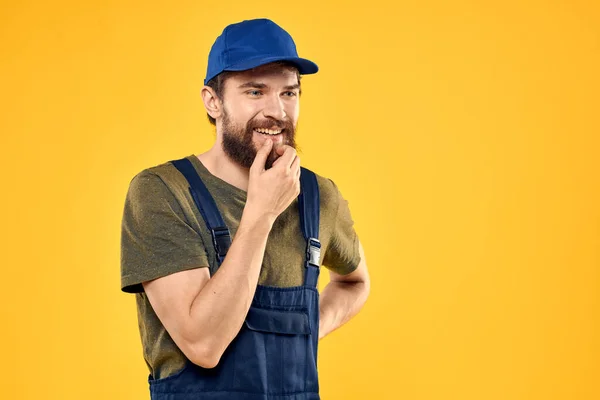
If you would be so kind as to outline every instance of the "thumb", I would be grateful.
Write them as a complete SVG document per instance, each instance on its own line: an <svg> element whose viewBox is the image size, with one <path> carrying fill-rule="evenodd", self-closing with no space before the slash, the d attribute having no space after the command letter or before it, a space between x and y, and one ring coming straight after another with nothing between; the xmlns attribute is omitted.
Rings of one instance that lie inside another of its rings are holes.
<svg viewBox="0 0 600 400"><path fill-rule="evenodd" d="M257 152L256 156L250 170L259 171L261 172L264 171L267 158L270 152L273 145L273 140L267 139L259 149Z"/></svg>

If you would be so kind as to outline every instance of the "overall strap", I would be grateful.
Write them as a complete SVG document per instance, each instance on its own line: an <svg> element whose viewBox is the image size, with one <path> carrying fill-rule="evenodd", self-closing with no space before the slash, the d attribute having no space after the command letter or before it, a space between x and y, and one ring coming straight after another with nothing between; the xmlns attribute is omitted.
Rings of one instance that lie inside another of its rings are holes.
<svg viewBox="0 0 600 400"><path fill-rule="evenodd" d="M319 191L316 175L311 171L305 168L301 167L301 173L300 177L301 189L298 199L298 203L300 215L300 222L303 235L307 242L305 266L305 279L304 286L317 287L318 278L320 270L320 254L321 244L318 239L319 235L320 202Z"/></svg>
<svg viewBox="0 0 600 400"><path fill-rule="evenodd" d="M229 230L224 222L215 202L213 198L198 174L190 160L186 158L170 161L184 176L190 185L189 191L205 222L211 234L215 250L217 255L218 265L220 266L224 259L231 244L231 238Z"/></svg>

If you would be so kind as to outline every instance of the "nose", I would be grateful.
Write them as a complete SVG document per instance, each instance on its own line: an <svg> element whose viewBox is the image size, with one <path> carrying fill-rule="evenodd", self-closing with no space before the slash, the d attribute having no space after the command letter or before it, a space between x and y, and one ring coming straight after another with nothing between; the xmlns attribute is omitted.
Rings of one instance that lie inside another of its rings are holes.
<svg viewBox="0 0 600 400"><path fill-rule="evenodd" d="M284 108L284 104L282 100L277 93L272 95L265 99L266 101L265 106L263 112L266 118L270 117L277 120L283 120L286 116Z"/></svg>

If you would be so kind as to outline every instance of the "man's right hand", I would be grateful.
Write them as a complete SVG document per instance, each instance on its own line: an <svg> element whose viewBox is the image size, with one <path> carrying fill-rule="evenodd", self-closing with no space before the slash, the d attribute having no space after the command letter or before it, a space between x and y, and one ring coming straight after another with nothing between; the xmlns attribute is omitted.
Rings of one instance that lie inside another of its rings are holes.
<svg viewBox="0 0 600 400"><path fill-rule="evenodd" d="M270 231L277 216L286 209L299 192L300 162L293 147L285 146L276 150L280 156L269 170L265 170L266 161L273 145L269 142L259 150L250 171L247 200L241 220L225 259L215 274L211 278L208 268L195 268L174 273L142 283L152 308L178 347L193 363L205 368L214 368L229 345L239 332L253 300L260 273L267 241Z"/></svg>
<svg viewBox="0 0 600 400"><path fill-rule="evenodd" d="M266 170L265 166L267 158L273 145L271 140L266 140L258 152L250 169L246 208L257 218L268 218L271 223L283 212L300 193L300 161L295 149L287 145L276 148L276 152L281 156L273 164L272 168Z"/></svg>

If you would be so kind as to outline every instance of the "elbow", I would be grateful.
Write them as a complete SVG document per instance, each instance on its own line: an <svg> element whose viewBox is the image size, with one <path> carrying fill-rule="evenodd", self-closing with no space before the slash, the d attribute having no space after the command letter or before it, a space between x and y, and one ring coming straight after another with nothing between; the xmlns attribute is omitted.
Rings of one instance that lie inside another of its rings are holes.
<svg viewBox="0 0 600 400"><path fill-rule="evenodd" d="M368 278L362 282L361 281L362 291L363 304L366 302L369 296L370 292L370 281Z"/></svg>
<svg viewBox="0 0 600 400"><path fill-rule="evenodd" d="M198 358L195 360L191 360L193 363L201 367L206 369L210 369L215 368L218 364L220 359L217 357L206 357L202 358Z"/></svg>
<svg viewBox="0 0 600 400"><path fill-rule="evenodd" d="M193 352L190 355L190 361L199 366L203 368L211 369L216 367L220 361L221 355L211 349L205 345L201 344L197 344L194 348Z"/></svg>
<svg viewBox="0 0 600 400"><path fill-rule="evenodd" d="M357 285L360 289L361 296L363 300L363 303L366 302L369 296L371 289L371 285L370 278L368 274L369 273L365 273L363 277L359 280L357 281Z"/></svg>
<svg viewBox="0 0 600 400"><path fill-rule="evenodd" d="M193 363L203 368L211 369L217 366L221 358L222 354L214 350L217 346L210 345L205 341L199 341L195 342L188 342L182 350L187 358Z"/></svg>
<svg viewBox="0 0 600 400"><path fill-rule="evenodd" d="M371 289L371 282L369 274L366 270L366 267L359 276L357 276L353 282L360 291L364 297L368 297L370 293Z"/></svg>
<svg viewBox="0 0 600 400"><path fill-rule="evenodd" d="M216 367L219 363L224 353L230 342L224 342L224 334L215 334L215 328L208 330L186 330L183 335L179 336L182 343L181 350L188 359L194 364L206 369L211 369Z"/></svg>

